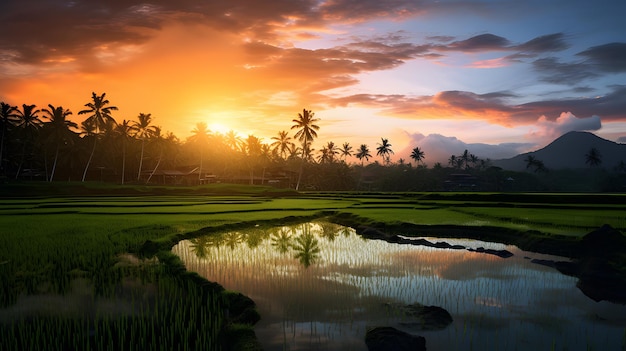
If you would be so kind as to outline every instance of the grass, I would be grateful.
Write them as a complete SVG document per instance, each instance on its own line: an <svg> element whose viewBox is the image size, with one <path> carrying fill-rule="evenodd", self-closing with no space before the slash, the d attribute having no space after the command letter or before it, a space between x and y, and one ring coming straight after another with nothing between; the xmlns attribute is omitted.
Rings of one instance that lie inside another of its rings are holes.
<svg viewBox="0 0 626 351"><path fill-rule="evenodd" d="M169 249L180 240L234 227L319 217L331 214L356 218L359 223L411 224L425 226L447 225L480 227L493 226L523 231L534 230L544 235L558 234L576 237L605 223L622 230L626 228L623 195L571 195L460 193L355 194L307 194L295 196L293 192L257 187L217 185L191 188L127 186L107 186L98 184L50 185L34 184L1 185L0 229L0 307L10 307L30 296L71 296L82 290L93 311L91 315L68 316L58 313L33 312L20 318L2 319L8 310L0 310L0 350L33 349L46 345L48 349L83 348L103 349L122 341L138 347L143 342L175 348L191 345L206 349L223 349L220 339L250 334L241 325L234 326L230 333L221 333L226 322L220 312L228 306L220 289L185 271L180 261L169 253ZM98 304L113 299L123 300L130 306L128 313L116 315L98 312ZM128 265L124 258L127 253L155 253L158 259L157 263ZM128 286L138 282L156 291L151 304L142 302L146 289L128 290ZM255 343L241 342L247 348Z"/></svg>

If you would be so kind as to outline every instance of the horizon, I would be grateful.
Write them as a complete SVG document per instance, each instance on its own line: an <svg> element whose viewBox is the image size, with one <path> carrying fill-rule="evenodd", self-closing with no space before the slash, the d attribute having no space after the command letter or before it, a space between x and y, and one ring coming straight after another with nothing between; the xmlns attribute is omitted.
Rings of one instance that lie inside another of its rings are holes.
<svg viewBox="0 0 626 351"><path fill-rule="evenodd" d="M373 151L382 138L389 139L395 153L391 160L409 159L411 149L418 146L426 152L426 164L432 164L435 151L457 154L466 149L482 158L500 159L539 149L568 131L588 131L609 141L626 142L626 84L626 42L622 41L626 26L620 18L626 4L608 0L575 6L566 1L509 3L464 1L451 4L401 1L391 4L369 1L359 3L302 1L255 6L253 2L240 1L203 6L193 1L182 4L151 4L127 1L123 5L35 0L35 4L11 1L4 5L0 30L7 34L0 42L0 101L16 106L27 104L63 106L73 112L69 119L78 123L85 119L77 114L90 100L90 93L103 94L120 110L112 113L117 122L137 119L138 113L151 113L155 125L185 141L196 124L204 121L213 132L235 131L240 136L255 135L267 143L283 129L291 134L292 121L302 109L312 110L319 119L319 138L313 143L316 150L330 140L339 145L347 141L355 148L364 143Z"/></svg>

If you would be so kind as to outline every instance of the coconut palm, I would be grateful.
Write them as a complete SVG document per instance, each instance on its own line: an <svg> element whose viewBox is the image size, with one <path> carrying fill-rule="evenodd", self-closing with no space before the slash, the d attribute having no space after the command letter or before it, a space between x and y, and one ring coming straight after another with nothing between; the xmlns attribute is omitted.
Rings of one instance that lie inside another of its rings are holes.
<svg viewBox="0 0 626 351"><path fill-rule="evenodd" d="M449 159L448 158L448 163L451 167L455 167L456 169L457 163L457 157L455 155L451 155Z"/></svg>
<svg viewBox="0 0 626 351"><path fill-rule="evenodd" d="M105 99L106 93L99 95L92 91L92 101L86 104L87 109L82 110L77 113L80 115L85 114L89 114L85 122L93 128L95 132L95 136L91 153L83 173L82 181L85 182L86 175L94 155L97 143L98 135L107 129L107 125L115 124L115 121L110 112L118 110L117 106L109 106L109 100Z"/></svg>
<svg viewBox="0 0 626 351"><path fill-rule="evenodd" d="M133 123L132 128L135 137L141 140L141 148L138 171L137 180L139 180L141 176L141 172L143 167L144 151L145 143L148 138L152 137L156 130L156 127L151 125L152 121L151 113L145 114L141 112L138 116L138 121Z"/></svg>
<svg viewBox="0 0 626 351"><path fill-rule="evenodd" d="M226 145L228 145L232 150L236 151L240 151L242 146L243 146L243 142L240 136L238 136L236 132L232 130L229 130L224 137Z"/></svg>
<svg viewBox="0 0 626 351"><path fill-rule="evenodd" d="M598 149L594 147L592 147L586 155L585 153L585 159L586 157L585 163L587 164L591 167L595 167L601 164L602 162L602 156Z"/></svg>
<svg viewBox="0 0 626 351"><path fill-rule="evenodd" d="M390 155L395 153L392 151L391 146L392 146L388 141L388 139L382 138L381 139L381 143L378 143L377 151L377 155L382 157L383 160L385 164L389 164L390 162Z"/></svg>
<svg viewBox="0 0 626 351"><path fill-rule="evenodd" d="M344 142L342 146L339 150L340 153L343 158L344 163L346 159L346 158L350 156L352 156L352 147L348 142Z"/></svg>
<svg viewBox="0 0 626 351"><path fill-rule="evenodd" d="M209 144L210 135L211 133L207 126L206 122L198 122L195 127L192 131L192 135L188 140L194 143L199 147L200 151L200 156L199 173L198 180L200 181L202 178L203 156L205 147Z"/></svg>
<svg viewBox="0 0 626 351"><path fill-rule="evenodd" d="M12 126L16 123L18 117L17 112L17 107L1 102L0 105L0 126L1 130L0 143L0 171L4 170L3 169L4 162L4 150L5 140L7 133Z"/></svg>
<svg viewBox="0 0 626 351"><path fill-rule="evenodd" d="M531 155L527 155L527 156L524 160L524 161L526 164L526 169L530 169L530 168L535 166L537 160L535 156Z"/></svg>
<svg viewBox="0 0 626 351"><path fill-rule="evenodd" d="M298 259L303 266L307 268L312 264L319 258L321 250L319 246L319 242L311 232L309 227L306 224L302 234L295 238L295 242L292 246L296 253L294 256L294 258Z"/></svg>
<svg viewBox="0 0 626 351"><path fill-rule="evenodd" d="M254 183L254 168L258 163L263 152L263 146L260 139L253 135L249 135L245 143L246 158L248 163L250 174L250 179L249 181L251 185Z"/></svg>
<svg viewBox="0 0 626 351"><path fill-rule="evenodd" d="M314 113L309 110L303 109L303 113L299 113L297 118L292 120L294 124L290 129L296 129L297 131L294 138L300 141L302 146L302 160L296 188L298 190L300 184L304 162L306 157L305 152L307 150L311 151L310 145L317 136L317 130L319 130L319 126L315 124L320 119L314 118Z"/></svg>
<svg viewBox="0 0 626 351"><path fill-rule="evenodd" d="M335 159L335 156L339 153L338 149L334 143L335 142L329 141L320 151L321 154L319 158L320 163L326 162L331 163L333 163Z"/></svg>
<svg viewBox="0 0 626 351"><path fill-rule="evenodd" d="M361 165L363 166L363 158L367 159L365 160L369 162L369 158L373 156L370 153L368 146L365 144L361 144L361 145L355 156L361 161Z"/></svg>
<svg viewBox="0 0 626 351"><path fill-rule="evenodd" d="M417 164L423 163L424 157L425 159L425 154L423 150L422 151L419 147L414 147L410 156L412 159L416 161L416 165Z"/></svg>
<svg viewBox="0 0 626 351"><path fill-rule="evenodd" d="M290 231L284 228L281 228L271 233L271 246L277 249L279 253L283 254L287 253L290 247L291 247L291 243L292 239Z"/></svg>
<svg viewBox="0 0 626 351"><path fill-rule="evenodd" d="M29 141L32 141L34 134L38 132L42 125L42 122L38 115L42 111L36 109L36 105L31 105L23 104L22 109L16 111L17 120L16 121L16 127L18 127L21 134L22 142L22 152L15 178L18 179L26 154L26 147Z"/></svg>
<svg viewBox="0 0 626 351"><path fill-rule="evenodd" d="M146 183L149 183L157 169L160 165L163 158L164 150L165 138L161 134L161 127L153 126L149 141L152 147L157 150L158 156L156 164L146 181Z"/></svg>
<svg viewBox="0 0 626 351"><path fill-rule="evenodd" d="M131 121L127 120L124 120L116 126L117 137L121 139L122 149L122 163L121 180L121 184L125 184L125 175L126 153L126 148L128 140L132 137L133 133L133 126Z"/></svg>
<svg viewBox="0 0 626 351"><path fill-rule="evenodd" d="M270 147L274 150L284 159L290 154L293 148L295 148L295 144L291 141L292 139L286 131L280 131L277 136L270 138L275 141L270 144Z"/></svg>
<svg viewBox="0 0 626 351"><path fill-rule="evenodd" d="M56 107L50 104L49 104L47 109L42 110L50 121L44 123L44 128L46 131L47 137L55 146L55 152L52 170L49 179L52 183L54 177L60 150L62 146L71 146L74 142L75 133L70 130L70 128L78 128L78 125L74 122L67 120L67 117L73 113L69 110L65 110L62 106Z"/></svg>

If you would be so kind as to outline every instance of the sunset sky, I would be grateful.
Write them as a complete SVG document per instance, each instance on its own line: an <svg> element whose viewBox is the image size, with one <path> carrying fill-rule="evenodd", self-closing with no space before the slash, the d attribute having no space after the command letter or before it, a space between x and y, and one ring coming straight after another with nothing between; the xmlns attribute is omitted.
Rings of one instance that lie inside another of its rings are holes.
<svg viewBox="0 0 626 351"><path fill-rule="evenodd" d="M281 130L289 130L292 121L303 108L313 110L321 128L313 148L320 149L327 141L350 142L354 148L367 143L373 155L381 137L388 138L395 153L391 160L407 159L411 149L417 145L426 152L426 161L445 159L466 149L482 158L499 159L536 149L569 130L587 130L613 141L626 143L626 0L533 0L517 1L495 0L335 0L221 1L193 0L140 2L132 0L5 0L0 3L0 100L12 105L35 104L41 109L51 104L73 110L72 119L79 122L85 118L77 115L94 92L104 94L119 110L112 115L117 121L136 120L138 113L151 113L155 124L185 140L198 122L206 122L213 131L223 132L232 129L244 138L251 133L267 142Z"/></svg>

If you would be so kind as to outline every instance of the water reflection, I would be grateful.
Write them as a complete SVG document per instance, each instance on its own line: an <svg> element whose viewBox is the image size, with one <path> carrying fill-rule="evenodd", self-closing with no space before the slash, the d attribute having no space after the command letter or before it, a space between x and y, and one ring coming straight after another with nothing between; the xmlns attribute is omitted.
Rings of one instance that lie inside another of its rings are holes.
<svg viewBox="0 0 626 351"><path fill-rule="evenodd" d="M254 329L266 350L366 350L364 335L368 327L386 325L425 336L428 348L436 350L493 349L503 350L526 349L619 349L624 346L626 311L624 306L595 302L585 297L575 286L577 279L565 276L548 267L532 264L528 258L549 259L553 257L520 251L517 247L468 240L428 239L432 241L443 240L468 247L482 247L513 252L515 256L505 259L492 255L460 250L451 250L420 246L391 244L381 241L364 240L351 229L325 222L316 222L268 229L254 228L248 231L238 231L180 242L174 249L189 269L221 284L226 288L242 292L256 301L263 319ZM401 310L388 307L414 303L444 307L452 314L455 322L444 330L426 331L407 328L412 322Z"/></svg>

